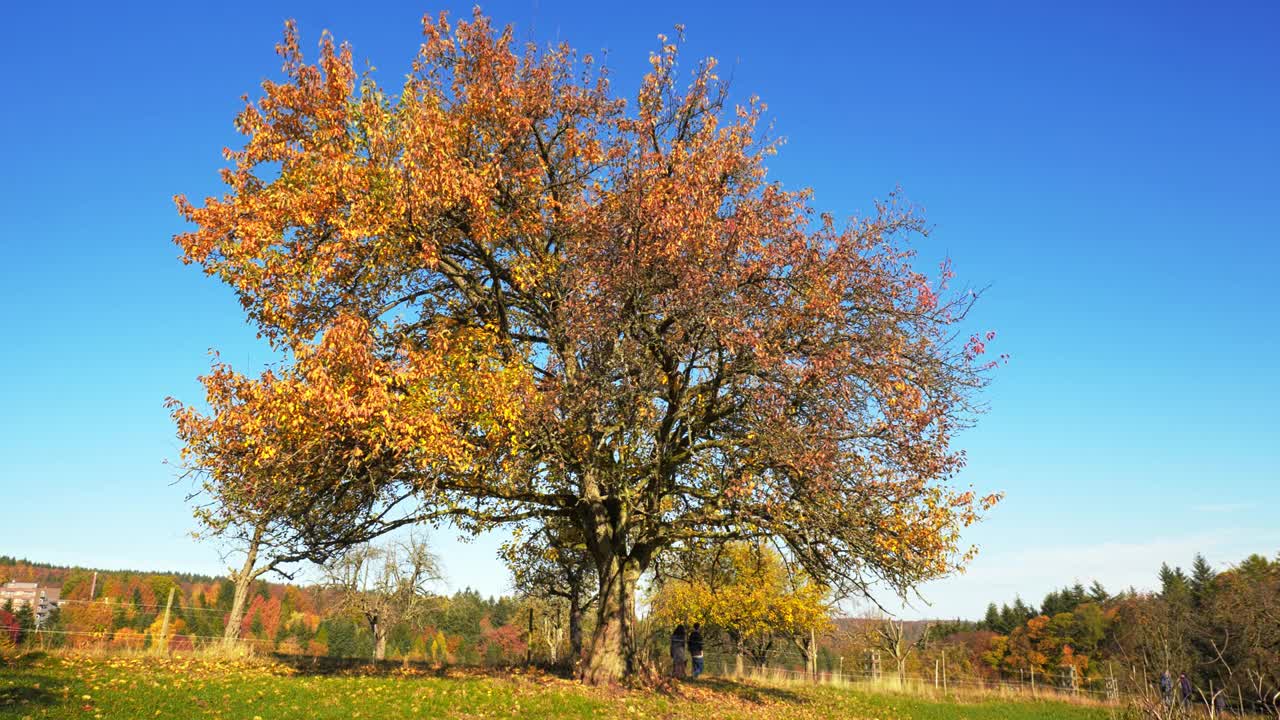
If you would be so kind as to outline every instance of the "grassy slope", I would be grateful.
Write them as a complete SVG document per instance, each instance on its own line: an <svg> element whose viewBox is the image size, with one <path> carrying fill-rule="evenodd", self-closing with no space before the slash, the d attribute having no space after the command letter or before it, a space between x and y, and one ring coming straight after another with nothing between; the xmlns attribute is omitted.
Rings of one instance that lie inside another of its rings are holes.
<svg viewBox="0 0 1280 720"><path fill-rule="evenodd" d="M442 678L424 672L358 669L318 674L277 664L135 657L27 657L0 668L0 717L30 718L207 718L275 720L281 718L449 718L478 717L539 718L695 718L699 720L843 718L862 720L1020 720L1027 719L1100 720L1108 715L1103 710L1053 703L1008 702L942 703L901 696L872 694L828 687L770 687L713 680L685 683L666 691L628 691L592 689L548 675L519 673L498 677L454 671Z"/></svg>

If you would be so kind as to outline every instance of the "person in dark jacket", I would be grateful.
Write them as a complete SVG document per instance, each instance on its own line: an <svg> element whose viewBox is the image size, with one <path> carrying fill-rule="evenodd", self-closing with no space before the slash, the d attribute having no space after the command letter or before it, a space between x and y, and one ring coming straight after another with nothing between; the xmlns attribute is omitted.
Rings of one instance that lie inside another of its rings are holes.
<svg viewBox="0 0 1280 720"><path fill-rule="evenodd" d="M670 649L672 661L672 677L681 678L685 675L685 654L687 638L685 626L682 624L677 625L672 634L670 644Z"/></svg>
<svg viewBox="0 0 1280 720"><path fill-rule="evenodd" d="M1181 698L1184 706L1189 706L1191 702L1193 690L1192 684L1185 672L1180 673L1179 681L1179 685L1181 692Z"/></svg>
<svg viewBox="0 0 1280 720"><path fill-rule="evenodd" d="M690 655L692 659L692 677L696 679L703 671L704 666L703 643L703 639L700 627L700 623L695 623L688 637L687 646Z"/></svg>
<svg viewBox="0 0 1280 720"><path fill-rule="evenodd" d="M1172 706L1174 697L1173 692L1173 683L1171 675L1169 671L1165 670L1160 677L1159 684L1163 701L1166 706Z"/></svg>

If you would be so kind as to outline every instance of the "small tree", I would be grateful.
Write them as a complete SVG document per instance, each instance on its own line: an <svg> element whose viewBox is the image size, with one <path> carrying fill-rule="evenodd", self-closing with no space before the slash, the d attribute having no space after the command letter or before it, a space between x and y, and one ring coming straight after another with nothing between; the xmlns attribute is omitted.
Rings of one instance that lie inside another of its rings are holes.
<svg viewBox="0 0 1280 720"><path fill-rule="evenodd" d="M14 614L17 620L20 631L20 639L25 642L34 630L38 627L38 622L31 604L27 603L18 608Z"/></svg>
<svg viewBox="0 0 1280 720"><path fill-rule="evenodd" d="M241 375L218 363L204 379L215 414L208 417L170 398L167 403L184 444L182 451L183 474L199 481L199 488L187 499L196 501L194 515L200 528L196 536L219 541L244 557L240 566L227 570L235 590L224 630L223 645L233 645L239 637L252 584L270 572L292 579L285 567L304 560L323 563L349 547L369 541L402 526L418 522L414 514L399 507L413 493L357 495L352 485L379 471L376 463L352 463L338 470L332 470L333 448L288 426L261 424L256 416L263 410L260 403L273 394L274 372L268 371L255 380ZM295 483L307 476L327 476L337 484L327 492L297 493ZM327 442L352 443L357 441L351 434L325 437ZM261 455L264 446L272 449L268 458Z"/></svg>
<svg viewBox="0 0 1280 720"><path fill-rule="evenodd" d="M541 620L541 638L547 649L549 662L553 665L557 663L559 649L563 643L566 630L559 612L552 611L543 613ZM576 654L571 654L571 661L576 660ZM579 637L579 651L580 649L580 635Z"/></svg>
<svg viewBox="0 0 1280 720"><path fill-rule="evenodd" d="M905 677L907 660L916 649L916 645L909 633L905 621L885 618L877 622L872 629L871 636L874 645L877 649L886 651L894 660L899 684L903 684Z"/></svg>
<svg viewBox="0 0 1280 720"><path fill-rule="evenodd" d="M430 584L441 579L438 560L421 540L411 539L403 543L394 543L379 547L369 544L361 544L336 557L324 569L330 587L337 592L336 611L356 615L366 622L374 638L374 660L385 659L388 634L396 624L416 619L428 606Z"/></svg>
<svg viewBox="0 0 1280 720"><path fill-rule="evenodd" d="M443 632L437 629L432 637L429 649L429 657L434 664L441 666L447 665L449 661L449 651L447 638Z"/></svg>
<svg viewBox="0 0 1280 720"><path fill-rule="evenodd" d="M724 633L730 642L740 672L744 655L750 657L757 666L766 666L777 641L794 643L810 665L815 650L810 643L813 633L829 627L828 588L816 582L799 568L788 568L781 553L759 543L734 542L727 545L688 551L661 565L652 602L654 619L667 624L701 622Z"/></svg>
<svg viewBox="0 0 1280 720"><path fill-rule="evenodd" d="M563 603L566 611L569 641L569 661L576 664L581 658L583 647L583 618L588 609L596 602L595 585L595 567L585 543L572 525L562 522L550 521L530 531L519 530L502 546L501 554L511 571L514 589L519 595L546 600L554 604ZM546 620L551 623L551 614Z"/></svg>
<svg viewBox="0 0 1280 720"><path fill-rule="evenodd" d="M6 602L4 608L0 608L0 646L5 645L10 645L15 646L19 643L21 636L21 624L18 618L8 609L12 607L11 602Z"/></svg>
<svg viewBox="0 0 1280 720"><path fill-rule="evenodd" d="M151 648L164 651L168 650L175 637L186 630L186 623L181 617L171 617L166 627L163 616L158 616L147 629L145 635Z"/></svg>
<svg viewBox="0 0 1280 720"><path fill-rule="evenodd" d="M1096 603L1101 604L1107 602L1112 597L1100 581L1095 579L1092 583L1089 589L1089 597Z"/></svg>
<svg viewBox="0 0 1280 720"><path fill-rule="evenodd" d="M1198 608L1202 608L1208 603L1218 574L1201 554L1197 553L1194 557L1190 576L1188 583L1194 605Z"/></svg>

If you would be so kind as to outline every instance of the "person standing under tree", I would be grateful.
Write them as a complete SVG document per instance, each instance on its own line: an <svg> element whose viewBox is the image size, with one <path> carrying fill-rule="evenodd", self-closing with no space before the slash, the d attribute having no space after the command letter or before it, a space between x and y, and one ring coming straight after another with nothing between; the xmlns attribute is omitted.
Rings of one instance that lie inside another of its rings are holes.
<svg viewBox="0 0 1280 720"><path fill-rule="evenodd" d="M1181 694L1182 703L1184 707L1190 707L1193 691L1192 684L1185 672L1180 673L1179 683Z"/></svg>
<svg viewBox="0 0 1280 720"><path fill-rule="evenodd" d="M672 676L676 678L684 678L685 668L686 630L684 624L678 624L671 635L670 647L672 662Z"/></svg>
<svg viewBox="0 0 1280 720"><path fill-rule="evenodd" d="M687 645L689 653L692 659L692 678L697 679L704 669L703 640L699 622L694 624L688 638Z"/></svg>

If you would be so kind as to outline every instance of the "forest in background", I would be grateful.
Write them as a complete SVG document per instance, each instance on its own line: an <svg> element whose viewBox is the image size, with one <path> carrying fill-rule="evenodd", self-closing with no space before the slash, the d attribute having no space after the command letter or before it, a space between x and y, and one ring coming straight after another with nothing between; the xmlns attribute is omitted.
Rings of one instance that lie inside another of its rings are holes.
<svg viewBox="0 0 1280 720"><path fill-rule="evenodd" d="M62 608L42 627L48 644L58 647L140 649L154 648L164 641L171 650L188 650L221 641L233 598L234 584L227 578L184 573L96 570L74 567L58 567L0 555L0 581L30 581L61 588ZM468 588L453 594L432 597L428 617L415 627L408 624L390 629L390 648L397 658L437 659L460 664L498 664L525 661L528 636L513 624L517 611L529 605L510 597L487 598ZM241 622L241 639L261 652L352 658L371 657L374 638L357 616L332 611L335 599L324 587L260 581L253 584L251 599ZM9 633L10 640L21 640L24 633L34 639L33 619L29 618ZM174 592L169 628L161 635L165 605L171 587ZM0 614L0 629L13 625Z"/></svg>
<svg viewBox="0 0 1280 720"><path fill-rule="evenodd" d="M1159 568L1159 590L1110 592L1099 583L1075 583L1047 594L1038 606L1017 598L1011 603L990 605L983 619L898 622L886 617L825 617L812 620L808 627L764 624L737 638L728 621L706 624L708 669L731 673L735 659L744 658L748 666L791 671L930 680L945 672L947 682L1016 683L1096 695L1150 690L1164 671L1187 674L1197 695L1223 694L1232 706L1266 702L1280 686L1280 560L1254 555L1220 572L1196 555L1188 571L1166 565ZM234 589L229 579L181 573L99 571L92 600L93 570L52 566L0 556L0 580L33 581L61 588L64 605L37 634L30 617L0 610L0 638L47 647L146 649L164 644L171 650L189 650L221 641ZM386 659L434 663L499 666L531 662L549 666L569 661L565 608L545 597L485 597L470 589L429 597L422 613L389 629ZM331 588L256 581L240 633L259 652L339 658L370 658L375 638L361 617L339 607ZM669 634L670 609L658 600L642 631L651 660L661 664ZM175 593L168 630L162 630L164 606L171 587ZM761 602L782 606L776 597ZM752 588L767 584L750 578Z"/></svg>

